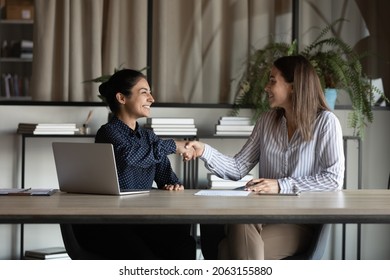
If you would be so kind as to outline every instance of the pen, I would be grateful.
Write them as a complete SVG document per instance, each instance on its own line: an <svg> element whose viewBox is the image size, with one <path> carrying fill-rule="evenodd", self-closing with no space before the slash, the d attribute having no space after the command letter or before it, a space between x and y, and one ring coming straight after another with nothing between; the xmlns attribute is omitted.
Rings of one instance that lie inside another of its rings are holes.
<svg viewBox="0 0 390 280"><path fill-rule="evenodd" d="M87 117L86 122L85 120L84 125L87 125L91 119L92 117L93 110L90 110Z"/></svg>
<svg viewBox="0 0 390 280"><path fill-rule="evenodd" d="M31 190L31 188L26 188L28 189L23 189L19 191L21 192L25 192Z"/></svg>

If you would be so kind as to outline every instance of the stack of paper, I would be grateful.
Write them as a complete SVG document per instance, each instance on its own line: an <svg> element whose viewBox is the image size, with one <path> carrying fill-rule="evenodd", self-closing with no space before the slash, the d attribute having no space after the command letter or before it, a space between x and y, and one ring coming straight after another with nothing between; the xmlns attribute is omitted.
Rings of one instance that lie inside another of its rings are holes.
<svg viewBox="0 0 390 280"><path fill-rule="evenodd" d="M232 135L230 136L239 135L250 135L253 130L254 126L251 121L251 117L221 117L219 120L218 124L216 126L216 135Z"/></svg>
<svg viewBox="0 0 390 280"><path fill-rule="evenodd" d="M249 174L245 176L240 180L236 181L223 179L213 174L209 173L207 175L209 188L214 189L236 189L234 188L245 186L247 182L253 179L253 175Z"/></svg>
<svg viewBox="0 0 390 280"><path fill-rule="evenodd" d="M70 259L70 258L66 251L64 247L49 247L51 248L46 248L34 250L26 250L25 255L25 259L34 260L44 260L65 259Z"/></svg>
<svg viewBox="0 0 390 280"><path fill-rule="evenodd" d="M49 135L54 134L63 135L74 134L80 130L77 128L75 123L19 123L17 131L17 133L24 134L47 134Z"/></svg>
<svg viewBox="0 0 390 280"><path fill-rule="evenodd" d="M151 129L158 135L162 135L169 136L173 135L188 136L193 136L197 134L197 128L195 127L194 118L147 118L146 123L144 126L146 128Z"/></svg>
<svg viewBox="0 0 390 280"><path fill-rule="evenodd" d="M57 191L57 189L51 188L33 188L35 189L29 188L0 188L0 196L5 195L14 196L12 195L17 195L22 196L20 195L27 196L49 196L53 194Z"/></svg>

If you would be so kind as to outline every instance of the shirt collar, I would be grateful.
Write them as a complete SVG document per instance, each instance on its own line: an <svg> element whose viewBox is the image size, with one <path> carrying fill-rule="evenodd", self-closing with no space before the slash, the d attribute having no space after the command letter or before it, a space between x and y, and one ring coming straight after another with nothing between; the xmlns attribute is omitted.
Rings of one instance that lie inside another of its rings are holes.
<svg viewBox="0 0 390 280"><path fill-rule="evenodd" d="M136 122L136 126L134 130L132 129L122 121L118 118L115 116L113 116L111 122L112 124L116 126L122 131L126 134L129 135L138 135L139 133L139 126L138 122Z"/></svg>

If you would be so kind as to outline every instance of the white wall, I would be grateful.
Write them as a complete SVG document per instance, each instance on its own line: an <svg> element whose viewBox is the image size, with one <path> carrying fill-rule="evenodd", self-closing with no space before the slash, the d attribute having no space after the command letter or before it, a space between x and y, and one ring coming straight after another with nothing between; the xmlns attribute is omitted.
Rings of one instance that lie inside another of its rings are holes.
<svg viewBox="0 0 390 280"><path fill-rule="evenodd" d="M75 122L81 125L90 110L94 110L91 125L92 134L96 131L99 127L106 122L108 113L106 107L70 106L42 106L32 105L26 106L0 105L0 117L1 121L0 130L0 188L20 187L21 136L15 133L19 122ZM390 110L379 110L374 112L374 123L369 125L366 131L366 137L363 142L363 165L362 181L364 188L386 188L390 169L390 132L389 128ZM73 139L27 138L25 187L57 187L58 185L51 148L51 141L93 141L93 138ZM212 135L219 117L229 113L231 109L218 107L194 108L164 107L153 107L152 112L152 117L162 117L177 116L194 118L200 135ZM388 239L390 229L389 225L362 225L362 232L363 237L362 246L362 259L390 259L390 243ZM58 225L25 225L25 249L62 245L62 241ZM20 242L19 235L19 225L0 225L0 259L18 259ZM244 143L245 139L222 139L200 138L205 142L209 143L228 155L234 155ZM355 187L357 183L357 157L356 144L351 142L348 149L348 178L347 183L349 188ZM323 258L340 259L341 255L340 234L337 226L328 247L327 252ZM356 258L353 225L349 228L347 247L348 251L347 258L352 259ZM347 110L336 110L336 114L340 119L345 135L352 135L351 131L347 126ZM181 159L173 154L170 158L177 173L181 177ZM206 184L206 170L200 161L199 166L199 185ZM246 116L251 112L244 109L240 114ZM257 175L257 169L252 174Z"/></svg>

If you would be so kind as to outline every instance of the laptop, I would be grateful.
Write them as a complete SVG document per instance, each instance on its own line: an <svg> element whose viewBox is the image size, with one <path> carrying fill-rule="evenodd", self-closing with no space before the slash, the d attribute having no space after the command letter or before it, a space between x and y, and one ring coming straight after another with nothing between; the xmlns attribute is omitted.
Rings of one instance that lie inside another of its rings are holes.
<svg viewBox="0 0 390 280"><path fill-rule="evenodd" d="M52 145L55 163L59 185L59 189L64 192L73 193L93 194L114 195L125 195L146 193L150 190L130 189L121 190L119 184L115 160L114 152L112 144L101 143L52 142Z"/></svg>

